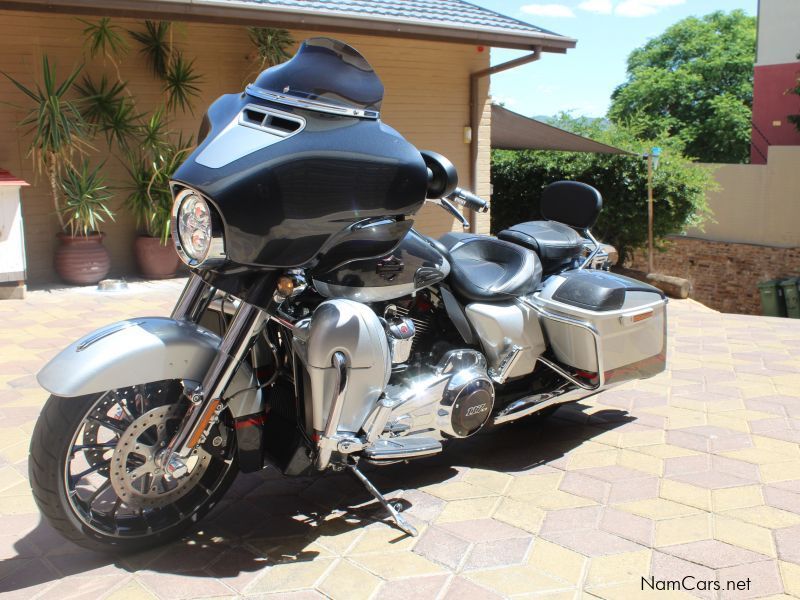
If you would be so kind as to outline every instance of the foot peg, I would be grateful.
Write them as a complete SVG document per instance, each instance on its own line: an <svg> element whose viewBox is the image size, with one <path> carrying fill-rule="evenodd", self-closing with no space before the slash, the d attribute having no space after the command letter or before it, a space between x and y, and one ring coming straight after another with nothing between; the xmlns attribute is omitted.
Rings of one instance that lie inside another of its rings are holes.
<svg viewBox="0 0 800 600"><path fill-rule="evenodd" d="M376 463L403 460L436 454L442 451L442 445L440 441L432 438L408 437L401 437L390 439L380 439L367 446L364 450L364 458L370 462Z"/></svg>
<svg viewBox="0 0 800 600"><path fill-rule="evenodd" d="M398 528L413 537L419 536L416 528L411 525L398 511L380 492L366 477L358 468L357 464L348 462L347 466L355 476L390 514Z"/></svg>

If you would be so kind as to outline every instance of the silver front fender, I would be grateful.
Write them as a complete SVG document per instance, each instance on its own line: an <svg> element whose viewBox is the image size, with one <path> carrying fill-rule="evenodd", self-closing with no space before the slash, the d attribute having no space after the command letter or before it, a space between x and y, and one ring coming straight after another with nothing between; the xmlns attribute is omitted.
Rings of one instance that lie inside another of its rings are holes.
<svg viewBox="0 0 800 600"><path fill-rule="evenodd" d="M103 392L108 390L165 380L178 379L201 382L217 352L221 341L219 336L194 323L159 317L146 317L121 321L96 330L67 347L55 357L38 373L37 380L42 387L52 394L63 397L74 397ZM235 395L228 407L235 417L260 411L261 394L258 389ZM242 362L228 389L233 393L256 385L250 366Z"/></svg>

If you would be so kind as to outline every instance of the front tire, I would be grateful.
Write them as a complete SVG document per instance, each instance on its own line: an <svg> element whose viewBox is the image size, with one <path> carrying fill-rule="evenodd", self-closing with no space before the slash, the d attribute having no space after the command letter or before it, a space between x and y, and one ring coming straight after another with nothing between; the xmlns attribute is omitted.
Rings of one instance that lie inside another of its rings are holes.
<svg viewBox="0 0 800 600"><path fill-rule="evenodd" d="M119 463L116 444L121 438L130 441L133 424L153 413L174 415L173 405L181 400L179 381L157 383L73 398L51 396L45 405L33 431L30 449L29 479L37 505L52 526L68 540L94 551L133 552L165 543L178 537L211 510L231 485L238 471L234 443L230 444L226 458L204 454L201 473L191 479L191 485L177 493L165 483L153 484L151 498L157 498L157 489L173 495L159 501L143 496L141 503L122 499L119 468L115 474L112 461ZM157 432L167 428L167 423L150 426L145 419L144 424L152 429L138 434L144 446L148 435L153 440L162 440L169 432ZM123 455L123 461L136 461L129 468L131 473L141 469L147 460L131 453ZM145 492L149 491L152 479L148 479ZM194 468L201 468L199 459Z"/></svg>

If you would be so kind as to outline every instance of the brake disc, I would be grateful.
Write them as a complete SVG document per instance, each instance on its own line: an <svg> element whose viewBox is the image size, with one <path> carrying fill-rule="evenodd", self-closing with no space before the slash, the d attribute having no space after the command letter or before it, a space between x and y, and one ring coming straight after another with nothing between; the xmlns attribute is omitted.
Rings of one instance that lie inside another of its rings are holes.
<svg viewBox="0 0 800 600"><path fill-rule="evenodd" d="M203 475L210 461L210 455L200 447L187 461L189 472L181 478L173 479L166 474L159 460L159 454L165 447L177 428L183 415L180 405L172 404L152 409L134 420L120 437L111 460L110 477L112 485L119 498L129 506L145 508L157 508L174 502L190 491Z"/></svg>
<svg viewBox="0 0 800 600"><path fill-rule="evenodd" d="M137 413L141 413L146 401L142 394L137 392L132 388L123 388L108 392L98 404L92 410L85 422L82 442L86 447L98 446L97 450L88 448L84 450L84 456L89 465L99 474L108 478L110 462L107 455L115 444L113 439L100 440L104 427L101 422L108 416L116 420L124 420L125 416L130 416L129 404L134 402L134 407ZM114 411L110 415L109 411Z"/></svg>

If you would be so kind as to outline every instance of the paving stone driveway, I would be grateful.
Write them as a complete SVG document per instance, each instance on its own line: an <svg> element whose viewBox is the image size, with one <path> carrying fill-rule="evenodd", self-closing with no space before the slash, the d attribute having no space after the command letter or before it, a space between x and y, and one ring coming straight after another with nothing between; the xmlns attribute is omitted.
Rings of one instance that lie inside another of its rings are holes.
<svg viewBox="0 0 800 600"><path fill-rule="evenodd" d="M239 477L230 494L190 538L168 547L121 559L85 552L61 540L39 517L28 488L26 461L30 433L45 396L33 377L44 361L71 340L106 322L136 315L168 313L181 281L137 285L128 293L103 294L81 289L31 293L26 301L0 301L0 592L4 598L180 598L257 596L267 598L456 598L541 597L545 598L800 597L800 321L719 314L688 300L670 303L669 371L651 380L626 385L579 404L563 407L550 420L515 424L454 444L439 457L370 471L379 487L404 501L422 536L410 539L386 524L371 498L345 474L315 479L283 479L271 472ZM689 592L641 590L643 576L657 586L676 579L698 589ZM705 581L721 583L722 592L703 590ZM729 581L748 590L725 591Z"/></svg>

